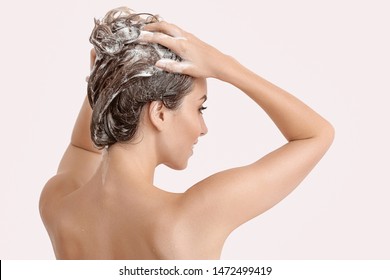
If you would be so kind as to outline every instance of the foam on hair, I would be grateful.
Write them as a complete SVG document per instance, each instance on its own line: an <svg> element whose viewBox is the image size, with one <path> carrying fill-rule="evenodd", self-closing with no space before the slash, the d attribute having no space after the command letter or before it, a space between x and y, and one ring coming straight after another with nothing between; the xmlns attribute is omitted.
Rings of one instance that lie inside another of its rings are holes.
<svg viewBox="0 0 390 280"><path fill-rule="evenodd" d="M177 61L181 61L180 57L170 50L161 45L137 42L143 25L159 21L159 17L151 14L138 14L125 6L109 11L102 20L95 20L95 26L90 37L90 41L94 46L96 53L96 60L88 81L88 98L93 111L91 125L91 138L97 148L108 147L117 142L127 142L134 138L139 122L142 109L149 102L159 100L168 108L173 110L179 107L184 96L191 91L193 84L192 78L186 75L165 72L154 66L159 59L169 59Z"/></svg>

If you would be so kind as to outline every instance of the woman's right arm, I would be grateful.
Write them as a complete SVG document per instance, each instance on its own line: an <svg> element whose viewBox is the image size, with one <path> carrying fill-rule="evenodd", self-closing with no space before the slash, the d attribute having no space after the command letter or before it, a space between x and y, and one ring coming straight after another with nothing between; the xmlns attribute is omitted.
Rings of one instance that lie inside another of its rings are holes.
<svg viewBox="0 0 390 280"><path fill-rule="evenodd" d="M46 184L42 192L40 199L40 210L43 217L53 212L51 207L58 205L58 201L65 196L78 188L89 180L95 172L99 165L102 159L102 151L95 148L90 136L90 125L92 110L87 97L85 97L75 124L72 133L70 142L60 162L56 173ZM92 50L90 55L91 67L92 68L96 56L94 50Z"/></svg>
<svg viewBox="0 0 390 280"><path fill-rule="evenodd" d="M275 205L297 187L319 161L332 143L334 135L334 130L331 124L297 98L247 69L235 60L203 42L194 36L173 25L166 23L158 23L144 27L148 31L154 32L143 35L145 40L162 44L176 52L185 60L180 63L168 61L159 62L158 66L168 71L178 72L198 77L213 77L234 85L246 94L254 101L268 114L287 140L286 144L250 165L224 171L211 176L193 186L187 192L189 211L193 213L194 219L200 219L198 223L209 226L224 227L229 232L243 223L255 217Z"/></svg>

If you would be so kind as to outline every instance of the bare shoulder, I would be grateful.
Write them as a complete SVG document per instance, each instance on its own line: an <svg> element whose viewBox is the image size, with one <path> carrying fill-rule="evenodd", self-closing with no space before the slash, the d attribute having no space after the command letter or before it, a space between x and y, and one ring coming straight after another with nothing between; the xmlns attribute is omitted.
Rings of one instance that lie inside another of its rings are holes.
<svg viewBox="0 0 390 280"><path fill-rule="evenodd" d="M192 223L197 225L197 229L200 230L207 228L208 230L228 236L233 229L239 226L242 222L236 222L232 226L233 220L238 220L234 213L242 213L242 208L237 206L244 206L246 198L240 196L239 192L249 193L249 190L244 190L249 179L255 172L251 166L243 166L222 171L214 174L197 183L185 192L183 196L183 205L184 211L189 216Z"/></svg>
<svg viewBox="0 0 390 280"><path fill-rule="evenodd" d="M39 206L42 218L44 219L51 215L53 209L57 208L62 198L73 192L83 185L87 183L95 172L100 164L102 158L101 154L95 153L70 144L64 154L58 168L57 174L48 180L43 189L41 194Z"/></svg>
<svg viewBox="0 0 390 280"><path fill-rule="evenodd" d="M143 235L148 239L159 259L216 259L220 258L222 248L227 236L221 229L209 227L205 224L200 224L201 219L197 219L195 211L191 211L191 206L185 194L175 194L173 195L164 195L166 199L159 200L154 203L151 211L147 210L144 221L137 224L137 228L141 228L144 222L147 226L147 230L143 231L148 233ZM129 219L128 225L134 225L134 219ZM133 226L132 231L135 231Z"/></svg>
<svg viewBox="0 0 390 280"><path fill-rule="evenodd" d="M56 209L61 205L61 201L64 197L78 189L80 185L73 177L66 173L61 173L63 174L58 174L49 179L45 185L41 193L39 204L39 208L41 216L45 224L50 221L57 212Z"/></svg>

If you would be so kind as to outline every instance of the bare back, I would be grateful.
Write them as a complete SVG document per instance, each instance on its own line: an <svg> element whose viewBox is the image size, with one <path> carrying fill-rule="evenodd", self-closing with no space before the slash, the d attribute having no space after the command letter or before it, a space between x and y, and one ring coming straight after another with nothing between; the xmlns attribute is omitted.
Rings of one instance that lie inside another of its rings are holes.
<svg viewBox="0 0 390 280"><path fill-rule="evenodd" d="M196 226L192 224L185 212L185 195L165 192L156 188L153 192L145 193L119 192L114 190L113 186L103 186L96 180L92 180L87 184L73 191L53 204L52 215L45 223L52 241L57 259L219 259L225 238L223 234L212 234L198 231Z"/></svg>

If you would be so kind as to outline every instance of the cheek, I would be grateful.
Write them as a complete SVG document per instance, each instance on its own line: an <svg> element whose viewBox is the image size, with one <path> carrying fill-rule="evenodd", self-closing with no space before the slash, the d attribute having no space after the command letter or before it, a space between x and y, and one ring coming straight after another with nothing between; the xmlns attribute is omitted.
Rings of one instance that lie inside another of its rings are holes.
<svg viewBox="0 0 390 280"><path fill-rule="evenodd" d="M190 122L189 127L191 127L191 136L197 138L200 136L202 124L201 126L201 116L195 115L197 116L193 116L192 120L191 118L191 124Z"/></svg>
<svg viewBox="0 0 390 280"><path fill-rule="evenodd" d="M198 117L197 115L188 113L183 115L182 116L180 119L179 129L180 129L182 134L185 134L186 138L191 137L192 137L196 134L199 129L199 126Z"/></svg>

